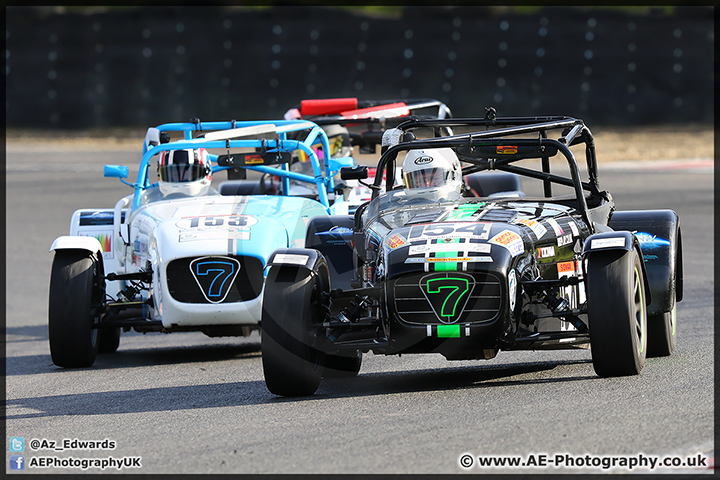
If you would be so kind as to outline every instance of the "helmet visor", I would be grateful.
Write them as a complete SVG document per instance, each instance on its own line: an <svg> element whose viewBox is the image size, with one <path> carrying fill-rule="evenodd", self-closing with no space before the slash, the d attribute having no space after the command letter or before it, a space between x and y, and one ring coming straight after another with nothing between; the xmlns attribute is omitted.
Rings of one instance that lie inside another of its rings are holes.
<svg viewBox="0 0 720 480"><path fill-rule="evenodd" d="M182 182L190 182L198 180L208 175L204 166L197 164L175 164L173 165L160 166L159 171L160 181L177 183Z"/></svg>
<svg viewBox="0 0 720 480"><path fill-rule="evenodd" d="M407 188L423 188L440 186L446 183L450 172L448 170L440 168L426 168L405 173L405 180Z"/></svg>
<svg viewBox="0 0 720 480"><path fill-rule="evenodd" d="M171 153L161 162L158 173L161 181L175 183L190 182L198 180L207 175L207 170L205 165L201 163L195 158L190 158L188 150L179 150Z"/></svg>

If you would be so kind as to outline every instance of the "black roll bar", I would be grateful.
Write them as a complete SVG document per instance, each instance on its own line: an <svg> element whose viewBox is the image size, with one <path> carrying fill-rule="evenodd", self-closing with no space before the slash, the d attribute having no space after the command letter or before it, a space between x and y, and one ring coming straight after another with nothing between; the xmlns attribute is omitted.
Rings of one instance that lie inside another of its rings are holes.
<svg viewBox="0 0 720 480"><path fill-rule="evenodd" d="M389 180L394 177L395 163L398 153L409 150L429 148L457 148L467 147L482 141L483 146L501 146L507 144L507 136L534 133L539 133L538 138L512 138L512 145L541 146L552 146L564 155L569 165L570 178L553 174L549 170L549 158L538 155L542 162L542 172L510 164L523 159L515 158L475 159L464 157L463 161L485 169L496 169L543 180L544 184L544 193L548 197L550 182L572 187L576 195L580 213L587 224L591 225L587 203L583 191L587 190L593 195L600 195L597 179L597 167L594 143L590 130L580 120L569 117L504 117L492 119L450 119L432 120L412 119L395 127L405 131L420 128L484 126L502 127L479 132L474 132L443 137L415 140L391 146L384 151L379 160L373 185L380 187L384 173L387 179L386 189L393 187ZM582 142L586 143L586 157L590 181L585 183L581 180L577 162L569 147ZM547 130L563 129L563 135L558 140L547 138ZM376 198L379 194L379 188L374 188L371 199Z"/></svg>

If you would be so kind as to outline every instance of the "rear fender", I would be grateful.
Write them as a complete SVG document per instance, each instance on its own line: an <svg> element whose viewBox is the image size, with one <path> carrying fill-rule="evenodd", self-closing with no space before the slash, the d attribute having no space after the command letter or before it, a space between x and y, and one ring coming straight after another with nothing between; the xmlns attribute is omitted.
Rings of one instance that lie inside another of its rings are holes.
<svg viewBox="0 0 720 480"><path fill-rule="evenodd" d="M639 242L648 276L648 280L653 298L653 302L649 308L650 314L657 314L671 311L674 305L670 293L674 288L676 303L683 299L683 267L681 230L677 213L671 210L639 210L615 212L608 225L615 230L624 230L633 232Z"/></svg>
<svg viewBox="0 0 720 480"><path fill-rule="evenodd" d="M629 252L636 251L638 255L642 258L642 251L638 239L629 231L615 231L611 232L604 232L591 235L586 240L583 249L583 257L585 261L590 261L601 256L607 256L619 258ZM653 292L650 288L647 271L644 262L641 262L642 272L645 286L646 296L646 305L648 305L648 312L652 313L649 307L652 303Z"/></svg>

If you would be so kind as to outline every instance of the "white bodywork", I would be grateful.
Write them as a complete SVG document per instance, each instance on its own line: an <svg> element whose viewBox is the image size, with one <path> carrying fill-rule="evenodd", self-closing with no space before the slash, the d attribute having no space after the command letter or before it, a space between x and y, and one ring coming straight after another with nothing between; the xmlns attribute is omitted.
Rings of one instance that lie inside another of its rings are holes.
<svg viewBox="0 0 720 480"><path fill-rule="evenodd" d="M126 207L131 197L122 198L113 209L84 209L76 211L73 216L70 236L59 237L53 244L52 250L67 249L83 249L94 253L102 252L105 272L128 273L152 270L152 282L149 291L143 293L143 300L152 299L148 320L161 322L164 328L238 325L257 326L261 317L262 289L255 298L245 301L190 303L172 296L168 282L168 266L173 260L190 258L250 256L259 259L264 267L269 256L277 248L304 247L307 223L314 216L327 215L327 211L316 201L298 197L268 196L221 196L214 192L206 196L171 199L163 198L156 188L150 188L144 195L142 205L130 214ZM107 281L107 293L114 296L123 288L120 281Z"/></svg>

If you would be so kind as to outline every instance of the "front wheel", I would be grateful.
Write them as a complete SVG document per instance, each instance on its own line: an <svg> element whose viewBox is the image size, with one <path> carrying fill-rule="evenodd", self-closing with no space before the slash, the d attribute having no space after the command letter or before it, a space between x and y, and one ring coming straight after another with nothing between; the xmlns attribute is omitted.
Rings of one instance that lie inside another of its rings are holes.
<svg viewBox="0 0 720 480"><path fill-rule="evenodd" d="M261 341L263 370L266 385L269 391L277 395L293 397L311 395L315 393L320 383L323 365L323 353L311 346L311 324L321 321L322 312L320 294L324 289L318 272L291 267L282 266L269 272L264 291L261 326L262 332Z"/></svg>
<svg viewBox="0 0 720 480"><path fill-rule="evenodd" d="M48 325L51 357L54 364L61 367L89 367L94 363L98 350L98 331L96 327L97 319L93 306L99 299L99 287L96 283L99 266L92 255L85 251L61 250L55 253L51 273L49 298Z"/></svg>
<svg viewBox="0 0 720 480"><path fill-rule="evenodd" d="M647 315L645 286L640 256L633 250L618 256L616 252L593 256L588 259L587 290L588 317L590 329L591 350L594 369L599 376L606 377L633 375L640 373L644 365L647 353Z"/></svg>

